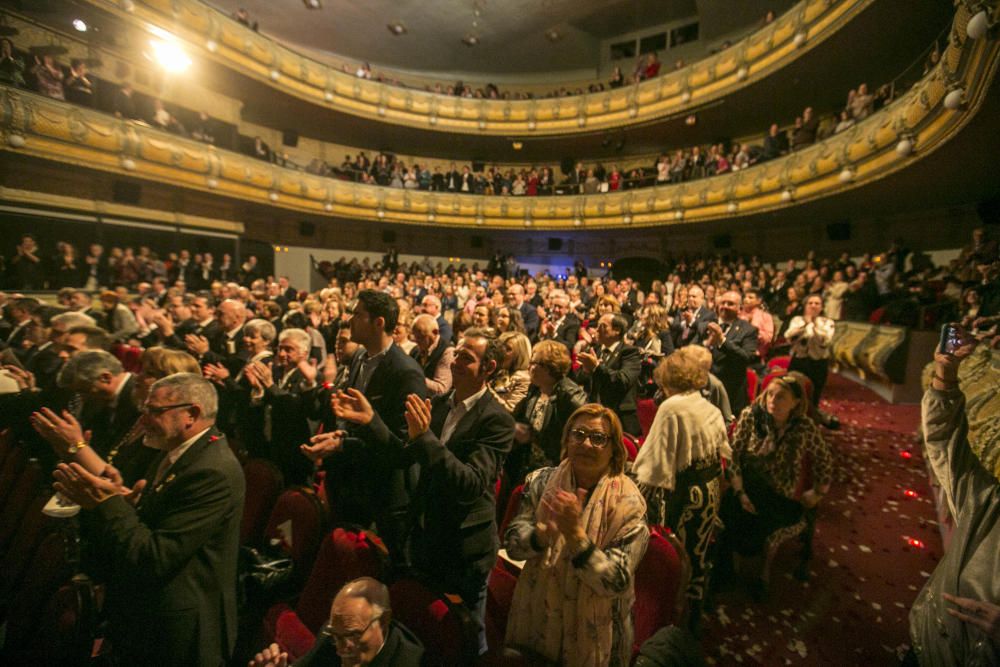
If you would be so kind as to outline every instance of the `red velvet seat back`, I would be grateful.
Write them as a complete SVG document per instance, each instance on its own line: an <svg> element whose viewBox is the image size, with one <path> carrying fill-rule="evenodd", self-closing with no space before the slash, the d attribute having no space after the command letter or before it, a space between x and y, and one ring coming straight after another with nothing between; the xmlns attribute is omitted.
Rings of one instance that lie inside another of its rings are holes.
<svg viewBox="0 0 1000 667"><path fill-rule="evenodd" d="M622 441L626 451L628 461L634 462L638 453L639 446L637 440L633 437L627 434L623 434Z"/></svg>
<svg viewBox="0 0 1000 667"><path fill-rule="evenodd" d="M522 484L514 488L508 500L507 507L502 520L498 528L501 542L509 524L516 514L519 508L524 492L524 485Z"/></svg>
<svg viewBox="0 0 1000 667"><path fill-rule="evenodd" d="M338 527L328 534L322 543L318 556L296 607L296 611L302 622L316 635L329 617L330 605L335 595L345 583L364 576L378 578L382 573L387 558L385 546L373 535L364 531L351 530Z"/></svg>
<svg viewBox="0 0 1000 667"><path fill-rule="evenodd" d="M777 368L787 369L790 365L791 357L786 355L772 358L767 363L767 370L769 372Z"/></svg>
<svg viewBox="0 0 1000 667"><path fill-rule="evenodd" d="M264 535L265 541L278 540L285 551L294 562L297 574L304 579L308 576L323 536L324 526L326 519L323 507L315 492L306 487L293 487L284 491L278 498L268 520Z"/></svg>
<svg viewBox="0 0 1000 667"><path fill-rule="evenodd" d="M755 371L749 368L746 370L747 382L747 393L749 402L752 402L756 398L758 389L759 379Z"/></svg>
<svg viewBox="0 0 1000 667"><path fill-rule="evenodd" d="M50 532L41 542L33 554L28 568L5 608L6 630L6 646L23 646L41 621L45 608L52 597L69 576L69 568L66 558L66 542L61 532Z"/></svg>
<svg viewBox="0 0 1000 667"><path fill-rule="evenodd" d="M641 399L637 401L637 415L641 428L643 437L647 435L655 418L658 406L653 399Z"/></svg>
<svg viewBox="0 0 1000 667"><path fill-rule="evenodd" d="M24 515L24 519L18 527L0 558L0 579L3 583L0 587L0 597L6 591L14 587L30 563L32 556L39 543L52 526L52 519L40 512L48 500L46 496L38 495L28 506Z"/></svg>
<svg viewBox="0 0 1000 667"><path fill-rule="evenodd" d="M113 346L111 351L114 355L122 364L125 371L137 374L141 372L141 362L142 348L127 345L119 343Z"/></svg>
<svg viewBox="0 0 1000 667"><path fill-rule="evenodd" d="M485 621L488 644L492 647L502 646L506 631L508 617L519 572L517 568L499 556L488 578Z"/></svg>
<svg viewBox="0 0 1000 667"><path fill-rule="evenodd" d="M0 554L5 553L17 530L28 519L27 514L33 503L40 495L43 474L40 467L33 462L28 462L17 477L13 484L7 497L0 510Z"/></svg>
<svg viewBox="0 0 1000 667"><path fill-rule="evenodd" d="M241 527L241 544L250 545L261 544L266 524L284 484L282 474L276 465L266 459L250 459L243 466L247 492L245 497Z"/></svg>
<svg viewBox="0 0 1000 667"><path fill-rule="evenodd" d="M645 554L636 571L635 578L635 601L633 607L634 629L634 655L644 642L663 626L681 623L685 605L685 593L690 573L686 552L667 527L651 527L650 540Z"/></svg>
<svg viewBox="0 0 1000 667"><path fill-rule="evenodd" d="M439 594L414 579L399 579L390 588L390 596L394 617L409 628L423 642L425 650L424 663L427 667L454 667L474 664L478 651L478 634L477 625L470 613L462 604Z"/></svg>

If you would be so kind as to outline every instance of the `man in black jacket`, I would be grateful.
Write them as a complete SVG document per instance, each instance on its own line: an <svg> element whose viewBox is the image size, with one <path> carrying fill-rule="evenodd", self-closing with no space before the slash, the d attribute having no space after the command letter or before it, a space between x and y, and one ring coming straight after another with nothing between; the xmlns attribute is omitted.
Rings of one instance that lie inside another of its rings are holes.
<svg viewBox="0 0 1000 667"><path fill-rule="evenodd" d="M748 403L747 370L750 364L756 359L758 330L752 325L738 317L743 300L738 292L730 291L723 294L717 299L718 321L707 323L704 345L712 351L713 360L711 373L721 380L728 394L733 414L738 416L742 410Z"/></svg>
<svg viewBox="0 0 1000 667"><path fill-rule="evenodd" d="M310 651L295 662L295 667L339 667L346 664L362 667L420 667L424 649L420 641L408 628L391 618L390 597L385 585L369 577L363 577L347 583L334 598L328 622ZM288 655L275 643L256 654L249 667L288 667Z"/></svg>
<svg viewBox="0 0 1000 667"><path fill-rule="evenodd" d="M636 394L641 370L642 357L638 348L624 343L623 338L627 329L627 322L623 316L607 313L599 319L597 329L598 348L577 353L583 370L577 381L588 390L588 400L602 405L612 410L619 416L624 432L637 436L642 434L637 414Z"/></svg>
<svg viewBox="0 0 1000 667"><path fill-rule="evenodd" d="M451 364L455 390L430 401L411 394L406 401L407 439L392 433L359 392L336 398L334 408L341 417L367 427L380 458L399 459L401 467L416 462L420 467L420 480L412 498L413 530L411 552L414 565L445 591L458 594L482 625L484 617L487 578L498 550L494 485L504 460L513 443L514 420L489 392L487 385L504 355L496 339L481 329L467 330ZM486 652L485 634L480 632L480 650Z"/></svg>
<svg viewBox="0 0 1000 667"><path fill-rule="evenodd" d="M676 317L671 326L675 349L688 345L702 342L705 338L708 324L717 320L717 314L705 306L705 295L701 287L693 286L688 290L688 302L686 306Z"/></svg>
<svg viewBox="0 0 1000 667"><path fill-rule="evenodd" d="M236 567L245 484L241 468L222 437L213 428L217 404L215 389L199 375L180 373L154 383L143 409L147 432L145 445L161 451L147 472L146 481L129 490L87 472L78 464L60 464L56 472L56 490L82 507L81 527L111 567L106 606L109 612L109 636L118 664L178 666L225 664L232 652L237 632Z"/></svg>
<svg viewBox="0 0 1000 667"><path fill-rule="evenodd" d="M312 439L312 446L303 446L303 453L315 460L325 457L324 463L326 492L338 520L368 526L373 523L397 564L407 564L406 539L409 522L409 493L416 483L417 471L415 466L402 467L395 461L388 461L378 456L368 430L339 419L332 425L328 408L327 431ZM398 321L399 311L397 303L387 293L364 289L359 294L350 323L351 339L364 347L365 353L356 356L346 386L362 393L390 431L405 440L407 430L404 415L406 397L411 394L427 397L425 377L418 363L395 344L391 335ZM330 394L323 392L317 396L328 399Z"/></svg>
<svg viewBox="0 0 1000 667"><path fill-rule="evenodd" d="M580 328L580 320L569 308L569 297L563 291L557 291L551 295L551 304L548 317L540 323L539 340L551 339L563 344L571 353L578 337Z"/></svg>
<svg viewBox="0 0 1000 667"><path fill-rule="evenodd" d="M511 285L508 291L508 297L511 307L516 308L521 314L525 329L525 334L530 340L534 341L537 336L540 323L536 307L526 301L526 297L524 287L516 283Z"/></svg>

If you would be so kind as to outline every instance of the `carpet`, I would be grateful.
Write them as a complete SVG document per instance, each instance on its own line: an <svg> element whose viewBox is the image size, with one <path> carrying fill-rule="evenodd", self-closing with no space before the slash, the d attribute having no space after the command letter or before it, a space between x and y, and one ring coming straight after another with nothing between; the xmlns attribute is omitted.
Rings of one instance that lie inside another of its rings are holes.
<svg viewBox="0 0 1000 667"><path fill-rule="evenodd" d="M831 374L821 408L840 417L841 430L825 431L836 457L834 484L820 507L817 520L810 580L804 583L792 577L801 546L796 539L784 545L774 564L769 600L755 604L740 584L718 594L702 628L702 644L709 664L820 665L894 665L909 646L908 611L914 599L943 553L930 483L917 434L921 414L917 405L890 405L873 392L845 378Z"/></svg>

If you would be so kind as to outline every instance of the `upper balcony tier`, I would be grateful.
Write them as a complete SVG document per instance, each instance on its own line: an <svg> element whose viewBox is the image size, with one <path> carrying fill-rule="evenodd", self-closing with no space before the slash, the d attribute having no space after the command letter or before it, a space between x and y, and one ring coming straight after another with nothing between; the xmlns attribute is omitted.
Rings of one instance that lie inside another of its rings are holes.
<svg viewBox="0 0 1000 667"><path fill-rule="evenodd" d="M950 39L938 65L899 100L847 131L791 155L738 172L681 184L618 193L531 199L405 191L344 182L270 164L54 100L8 88L0 88L0 126L2 149L41 159L111 172L211 193L256 204L349 220L365 219L408 224L523 229L598 229L656 226L742 217L785 208L841 193L881 179L931 154L969 123L982 104L998 66L998 40L966 38L969 13L964 5L958 6Z"/></svg>
<svg viewBox="0 0 1000 667"><path fill-rule="evenodd" d="M128 20L173 33L198 54L286 94L330 110L378 122L431 131L495 137L573 135L646 124L683 115L725 99L805 57L872 6L886 0L804 0L774 21L723 51L681 69L638 84L598 93L534 100L498 100L455 97L363 79L296 52L273 39L253 31L198 0L87 0L90 4Z"/></svg>

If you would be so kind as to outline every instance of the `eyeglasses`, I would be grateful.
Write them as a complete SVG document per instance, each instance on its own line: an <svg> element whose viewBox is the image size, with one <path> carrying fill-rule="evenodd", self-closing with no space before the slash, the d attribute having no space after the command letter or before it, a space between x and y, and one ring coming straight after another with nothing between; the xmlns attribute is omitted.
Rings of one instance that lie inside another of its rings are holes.
<svg viewBox="0 0 1000 667"><path fill-rule="evenodd" d="M375 622L381 618L381 613L371 619L363 628L343 633L338 633L333 630L332 624L328 623L323 626L322 633L329 637L332 642L339 643L350 643L355 644L359 643L364 635Z"/></svg>
<svg viewBox="0 0 1000 667"><path fill-rule="evenodd" d="M581 429L571 429L568 434L576 444L582 444L589 439L591 446L598 448L605 448L610 442L610 435L599 431L588 431Z"/></svg>
<svg viewBox="0 0 1000 667"><path fill-rule="evenodd" d="M154 406L146 405L142 406L141 411L142 414L152 416L159 416L171 410L179 408L193 407L196 404L190 403L183 403L181 404L177 404L162 406Z"/></svg>

